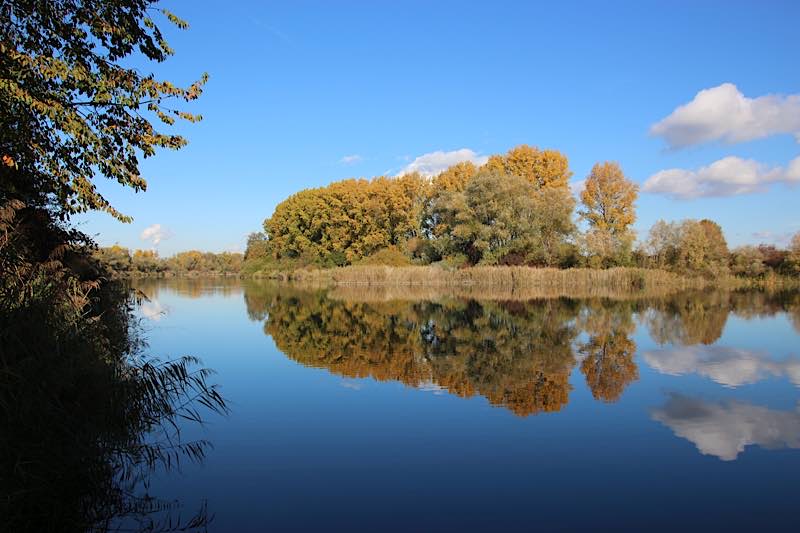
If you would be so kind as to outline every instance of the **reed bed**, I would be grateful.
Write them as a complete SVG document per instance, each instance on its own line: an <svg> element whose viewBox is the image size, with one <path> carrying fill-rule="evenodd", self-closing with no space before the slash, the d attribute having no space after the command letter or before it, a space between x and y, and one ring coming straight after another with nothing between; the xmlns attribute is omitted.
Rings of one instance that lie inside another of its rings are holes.
<svg viewBox="0 0 800 533"><path fill-rule="evenodd" d="M394 287L402 290L392 291L398 295L412 288L442 288L453 289L473 295L489 292L495 297L499 295L541 297L574 296L607 296L636 293L668 293L682 290L702 288L710 285L710 281L700 277L688 277L660 270L634 268L590 269L568 269L492 266L453 270L432 266L391 267L387 266L351 266L341 268L321 270L300 270L285 274L283 279L304 285L336 287Z"/></svg>

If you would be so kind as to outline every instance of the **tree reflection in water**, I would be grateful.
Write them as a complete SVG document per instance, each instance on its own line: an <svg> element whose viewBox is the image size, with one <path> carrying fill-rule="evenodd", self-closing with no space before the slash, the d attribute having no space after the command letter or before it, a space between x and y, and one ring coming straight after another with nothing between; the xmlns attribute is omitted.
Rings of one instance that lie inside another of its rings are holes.
<svg viewBox="0 0 800 533"><path fill-rule="evenodd" d="M461 397L483 396L493 405L503 407L521 416L558 411L568 403L571 386L568 378L577 365L595 399L607 402L618 401L628 386L639 378L635 356L637 347L632 337L637 321L645 326L655 342L677 346L710 345L719 340L730 313L748 317L786 312L796 321L800 304L796 293L701 291L679 293L672 296L570 299L561 297L533 298L529 295L499 294L498 300L448 296L426 288L420 300L412 294L403 300L402 292L358 289L313 290L252 283L245 285L245 298L250 319L264 322L264 330L286 356L305 365L324 368L343 377L398 381L416 387L435 385Z"/></svg>
<svg viewBox="0 0 800 533"><path fill-rule="evenodd" d="M416 387L433 383L460 397L483 396L493 405L504 407L521 416L560 410L567 404L571 388L569 377L576 364L575 343L582 324L592 331L589 342L580 346L580 354L585 356L582 368L595 397L611 401L619 398L627 384L636 379L637 372L633 357L636 348L629 336L632 330L631 306L608 300L589 300L594 312L581 321L581 313L588 302L561 298L520 301L481 301L457 298L416 301L361 301L329 298L324 290L311 291L280 289L254 285L245 290L249 316L254 319L264 318L264 331L275 340L277 347L289 357L305 365L324 368L339 375L355 378L370 377L377 380L395 380ZM604 313L606 320L596 320L597 313Z"/></svg>
<svg viewBox="0 0 800 533"><path fill-rule="evenodd" d="M589 340L579 346L579 353L584 357L580 368L595 399L611 402L617 401L627 386L638 378L638 368L635 362L636 344L630 337L635 327L633 319L633 309L630 302L608 302L603 303L589 302L582 313L582 327L589 336Z"/></svg>

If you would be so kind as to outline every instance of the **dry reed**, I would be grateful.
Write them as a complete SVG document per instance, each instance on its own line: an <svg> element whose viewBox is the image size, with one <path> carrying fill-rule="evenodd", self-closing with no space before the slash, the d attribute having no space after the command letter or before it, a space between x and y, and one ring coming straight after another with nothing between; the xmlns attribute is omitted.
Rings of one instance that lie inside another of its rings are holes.
<svg viewBox="0 0 800 533"><path fill-rule="evenodd" d="M496 295L505 293L518 298L525 294L536 297L579 296L607 296L640 292L655 293L665 293L708 286L710 282L703 278L683 276L660 270L632 268L594 269L567 269L516 267L477 267L455 270L448 270L433 266L391 267L386 266L351 266L342 268L319 270L298 270L285 275L283 279L305 285L347 287L404 287L396 293L406 292L412 287L457 289L460 293L479 294L489 289Z"/></svg>

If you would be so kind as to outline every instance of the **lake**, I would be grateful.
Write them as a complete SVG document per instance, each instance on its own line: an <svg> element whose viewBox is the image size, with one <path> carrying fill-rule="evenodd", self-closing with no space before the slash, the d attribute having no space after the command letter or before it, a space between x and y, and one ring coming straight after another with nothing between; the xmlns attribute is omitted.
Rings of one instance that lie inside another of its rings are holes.
<svg viewBox="0 0 800 533"><path fill-rule="evenodd" d="M214 531L319 530L580 530L591 528L622 530L795 530L800 489L800 293L706 292L647 298L537 299L512 293L474 299L419 288L310 290L239 280L138 280L137 285L150 299L139 308L151 353L164 359L193 354L213 370L232 411L227 417L211 415L204 427L186 426L183 438L206 438L214 444L203 463L152 477L149 493L179 503L187 515L206 500Z"/></svg>

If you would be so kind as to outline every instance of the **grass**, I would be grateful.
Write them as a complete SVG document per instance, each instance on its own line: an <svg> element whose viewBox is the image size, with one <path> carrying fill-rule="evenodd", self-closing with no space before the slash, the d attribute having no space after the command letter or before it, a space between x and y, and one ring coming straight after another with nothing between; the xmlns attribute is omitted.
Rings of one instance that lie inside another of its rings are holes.
<svg viewBox="0 0 800 533"><path fill-rule="evenodd" d="M343 293L346 287L353 294L359 289L379 287L385 293L401 297L405 293L425 294L436 288L438 294L460 294L473 297L482 295L509 296L515 299L525 298L569 296L574 297L611 297L638 294L656 295L667 294L689 289L716 288L739 289L780 290L800 288L800 279L772 275L756 279L723 275L711 278L676 273L663 270L626 267L605 269L575 268L571 269L539 268L520 266L481 266L462 269L449 269L439 266L402 266L355 265L329 269L303 269L257 273L253 276L317 287L336 287Z"/></svg>

